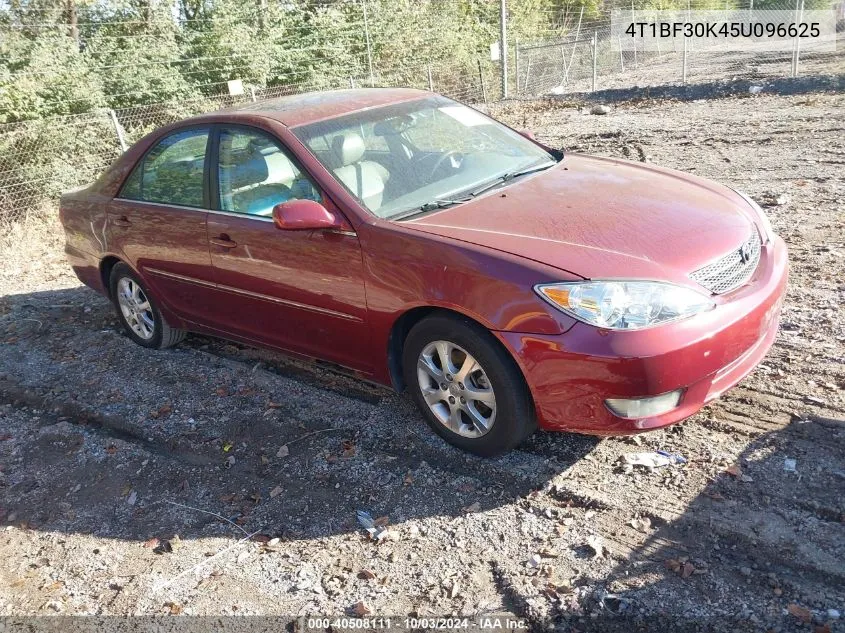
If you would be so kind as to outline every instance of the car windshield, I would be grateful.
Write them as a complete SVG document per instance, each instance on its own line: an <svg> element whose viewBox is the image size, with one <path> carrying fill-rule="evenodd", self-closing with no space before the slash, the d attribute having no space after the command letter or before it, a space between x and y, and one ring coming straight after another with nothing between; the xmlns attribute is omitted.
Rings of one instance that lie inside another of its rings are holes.
<svg viewBox="0 0 845 633"><path fill-rule="evenodd" d="M458 203L526 172L532 172L555 164L556 158L528 139L475 110L440 96L433 96L414 101L370 109L344 116L294 128L293 132L352 195L356 197L369 211L381 218L397 218Z"/></svg>

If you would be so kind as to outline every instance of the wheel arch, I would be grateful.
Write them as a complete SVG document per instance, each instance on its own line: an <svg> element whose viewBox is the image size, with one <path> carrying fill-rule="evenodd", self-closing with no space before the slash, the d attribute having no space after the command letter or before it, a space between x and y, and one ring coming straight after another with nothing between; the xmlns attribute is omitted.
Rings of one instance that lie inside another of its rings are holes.
<svg viewBox="0 0 845 633"><path fill-rule="evenodd" d="M112 299L111 292L111 285L110 280L112 271L118 263L122 263L126 264L126 262L118 257L113 255L107 255L101 259L99 266L101 281L107 298Z"/></svg>
<svg viewBox="0 0 845 633"><path fill-rule="evenodd" d="M402 313L393 323L388 338L387 363L390 380L392 385L396 391L403 392L406 387L402 370L402 359L405 341L410 330L418 323L424 319L434 315L443 315L455 317L469 321L490 334L490 340L502 349L514 364L523 380L530 396L533 401L533 395L522 368L520 364L511 352L496 336L491 333L489 326L467 314L453 309L432 305L425 305L411 308Z"/></svg>

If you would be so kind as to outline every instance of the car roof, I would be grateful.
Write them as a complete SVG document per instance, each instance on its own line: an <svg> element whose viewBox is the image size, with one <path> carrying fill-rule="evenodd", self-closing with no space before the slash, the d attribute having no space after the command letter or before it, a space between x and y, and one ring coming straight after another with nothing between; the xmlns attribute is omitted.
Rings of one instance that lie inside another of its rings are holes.
<svg viewBox="0 0 845 633"><path fill-rule="evenodd" d="M419 99L434 94L428 91L406 88L361 88L296 94L240 105L214 113L214 116L226 115L236 120L240 114L249 115L259 115L274 119L289 127L293 127L336 117L371 108Z"/></svg>

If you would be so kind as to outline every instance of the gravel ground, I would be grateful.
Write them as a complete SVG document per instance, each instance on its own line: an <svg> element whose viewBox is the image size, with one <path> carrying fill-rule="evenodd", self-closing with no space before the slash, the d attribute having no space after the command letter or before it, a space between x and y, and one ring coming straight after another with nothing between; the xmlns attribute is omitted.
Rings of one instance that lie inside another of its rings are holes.
<svg viewBox="0 0 845 633"><path fill-rule="evenodd" d="M533 128L542 141L571 150L653 162L723 181L771 203L771 221L789 245L793 274L777 342L762 366L732 391L683 424L633 438L597 439L565 434L537 434L518 450L493 461L466 456L435 438L407 399L329 369L270 353L193 335L172 351L151 352L134 345L119 330L108 301L78 285L63 262L56 233L48 228L30 247L33 256L10 258L0 277L0 522L0 615L77 614L108 615L283 615L365 613L394 616L504 613L521 617L533 629L590 630L837 631L845 605L845 337L841 308L845 296L845 98L839 94L689 102L642 102L618 105L603 117L563 102L528 102L499 107L498 115L516 126ZM688 462L651 471L621 466L622 454L658 449L683 455ZM385 539L371 541L355 519L361 509L386 523Z"/></svg>

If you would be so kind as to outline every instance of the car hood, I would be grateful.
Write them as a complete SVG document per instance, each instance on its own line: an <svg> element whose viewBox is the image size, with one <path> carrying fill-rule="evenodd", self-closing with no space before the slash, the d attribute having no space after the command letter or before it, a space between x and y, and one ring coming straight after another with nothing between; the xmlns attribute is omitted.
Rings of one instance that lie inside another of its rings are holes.
<svg viewBox="0 0 845 633"><path fill-rule="evenodd" d="M557 166L522 179L471 202L458 205L403 223L408 228L489 247L546 264L586 278L647 278L689 283L687 274L739 247L755 230L752 210L739 194L714 182L671 170L631 162L568 154Z"/></svg>

